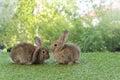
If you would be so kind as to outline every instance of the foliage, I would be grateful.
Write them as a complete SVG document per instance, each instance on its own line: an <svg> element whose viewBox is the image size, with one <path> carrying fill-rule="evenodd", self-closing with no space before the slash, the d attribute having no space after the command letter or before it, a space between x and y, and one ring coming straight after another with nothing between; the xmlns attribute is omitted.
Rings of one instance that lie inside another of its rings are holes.
<svg viewBox="0 0 120 80"><path fill-rule="evenodd" d="M120 51L120 29L119 25L120 25L119 21L120 17L116 16L116 13L120 12L120 11L116 10L113 11L112 9L104 10L104 8L100 9L102 8L97 8L96 11L96 16L94 17L88 16L90 15L80 18L78 18L73 21L72 21L74 26L71 31L72 33L71 37L70 35L72 42L73 42L79 45L81 49L83 52L87 52L92 51L92 52L97 51L107 51L105 50L112 51L118 51L116 50ZM91 24L93 19L97 17L99 19L99 23L98 24L94 26L95 25ZM83 25L83 22L87 23L85 24L87 25ZM77 26L76 24L77 22Z"/></svg>
<svg viewBox="0 0 120 80"><path fill-rule="evenodd" d="M10 0L1 0L0 3L0 44L4 45L3 44L5 45L5 43L9 38L10 37L6 36L7 30L5 30L7 25L9 22L15 11L14 10L15 7L17 2L16 0L10 2ZM9 32L9 34L10 34L10 33Z"/></svg>
<svg viewBox="0 0 120 80"><path fill-rule="evenodd" d="M4 44L5 42L7 46L11 46L15 43L19 41L21 42L25 41L33 43L33 38L36 36L40 36L41 40L42 38L43 44L48 43L49 45L51 39L51 41L54 39L58 37L58 35L54 36L52 35L55 33L61 32L63 29L67 29L68 24L67 24L65 19L54 7L49 5L46 2L45 6L41 12L40 12L36 15L33 14L33 13L35 6L35 1L33 0L28 0L26 1L22 0L18 0L18 4L19 3L16 8L16 12L9 23L5 28L4 31L6 31L5 35L6 35L4 39ZM48 34L50 35L45 35ZM9 37L9 42L8 40ZM48 33L45 33L46 32Z"/></svg>
<svg viewBox="0 0 120 80"><path fill-rule="evenodd" d="M88 14L87 14L82 17L77 13L78 8L76 5L76 1L74 0L69 1L69 0L62 1L62 0L57 1L55 0L39 0L42 2L41 3L42 9L35 14L34 13L35 7L36 9L37 4L35 0L25 0L27 1L22 0L18 0L18 3L16 7L12 7L15 9L15 13L12 17L8 18L10 17L1 18L0 27L0 39L1 43L2 43L8 47L12 46L18 42L28 42L33 43L33 40L35 36L39 36L44 46L49 46L51 43L52 42L57 39L63 30L68 29L70 33L68 38L67 42L71 42L76 44L81 48L82 52L97 51L107 51L105 50L112 51L116 51L116 49L120 49L120 24L119 19L120 21L120 17L118 16L120 12L119 10L115 11L110 9L106 10L102 6L98 7L93 7L96 13L96 16L91 16ZM92 22L94 18L100 19L98 24L94 26L92 23ZM10 14L6 14L4 15L8 15ZM1 20L6 20L4 21Z"/></svg>

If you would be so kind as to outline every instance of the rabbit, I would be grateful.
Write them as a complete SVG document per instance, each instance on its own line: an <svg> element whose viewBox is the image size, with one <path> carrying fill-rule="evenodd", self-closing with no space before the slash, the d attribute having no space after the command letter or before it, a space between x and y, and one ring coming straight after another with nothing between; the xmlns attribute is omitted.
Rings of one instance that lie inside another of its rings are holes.
<svg viewBox="0 0 120 80"><path fill-rule="evenodd" d="M40 41L39 37L35 37L34 40L34 41L37 46L35 46L32 44L25 42L20 43L16 45L11 49L11 53L10 56L13 62L17 64L40 64L44 62L44 60L49 59L49 54L48 49L44 47L41 45L41 41Z"/></svg>
<svg viewBox="0 0 120 80"><path fill-rule="evenodd" d="M80 49L77 47L78 46L72 43L65 43L66 40L68 36L68 32L69 34L68 30L64 30L60 36L58 40L54 41L50 46L50 49L53 53L54 58L56 62L56 64L70 64L70 65L76 62L78 62L80 54Z"/></svg>

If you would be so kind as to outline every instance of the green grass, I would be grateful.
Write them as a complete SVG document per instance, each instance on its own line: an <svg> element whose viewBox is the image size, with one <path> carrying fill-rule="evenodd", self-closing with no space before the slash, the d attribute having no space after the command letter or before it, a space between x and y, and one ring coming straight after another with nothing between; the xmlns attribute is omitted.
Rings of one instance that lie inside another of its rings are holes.
<svg viewBox="0 0 120 80"><path fill-rule="evenodd" d="M80 60L79 63L72 65L56 65L54 62L54 60L52 56L45 64L39 65L19 65L11 63L10 59L9 58L9 53L1 53L0 56L0 80L120 80L120 53L115 53L105 52L101 53L95 52L97 53L85 53L81 54Z"/></svg>

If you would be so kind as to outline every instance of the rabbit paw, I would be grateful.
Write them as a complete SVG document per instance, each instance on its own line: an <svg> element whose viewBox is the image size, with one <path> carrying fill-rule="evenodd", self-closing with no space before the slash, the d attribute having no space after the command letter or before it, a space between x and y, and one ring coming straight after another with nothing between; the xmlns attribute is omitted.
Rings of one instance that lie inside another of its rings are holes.
<svg viewBox="0 0 120 80"><path fill-rule="evenodd" d="M71 62L68 62L68 65L72 65L73 64L72 60Z"/></svg>

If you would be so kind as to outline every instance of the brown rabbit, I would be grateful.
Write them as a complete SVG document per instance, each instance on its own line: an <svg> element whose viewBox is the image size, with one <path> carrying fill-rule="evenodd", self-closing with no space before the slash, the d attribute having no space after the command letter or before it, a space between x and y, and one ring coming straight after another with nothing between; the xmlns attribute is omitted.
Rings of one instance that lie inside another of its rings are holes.
<svg viewBox="0 0 120 80"><path fill-rule="evenodd" d="M36 38L35 36L34 41L37 46L35 46L29 43L23 42L25 43L20 43L14 46L11 51L11 55L10 56L13 62L19 64L39 64L45 62L43 61L49 58L48 50L44 47L41 45L41 42L39 38L37 36Z"/></svg>
<svg viewBox="0 0 120 80"><path fill-rule="evenodd" d="M50 49L53 53L54 57L56 61L56 64L61 64L59 63L66 64L72 64L76 62L77 60L78 62L80 52L79 48L74 44L73 43L71 44L64 43L66 40L68 36L68 31L66 30L64 31L63 31L58 40L52 43L50 47Z"/></svg>

